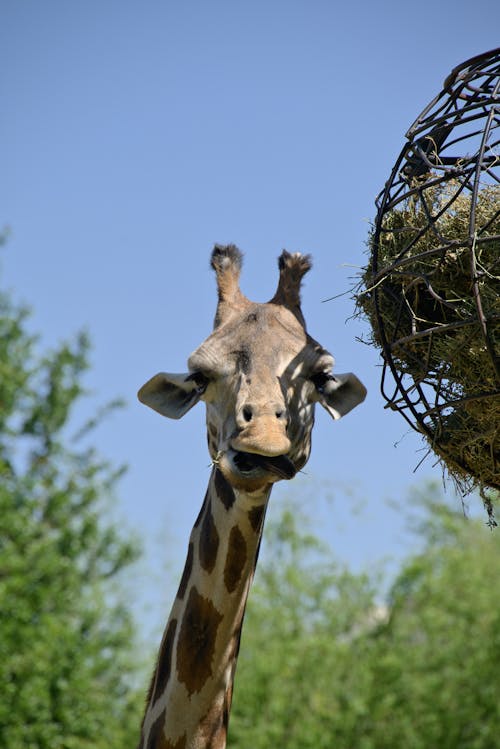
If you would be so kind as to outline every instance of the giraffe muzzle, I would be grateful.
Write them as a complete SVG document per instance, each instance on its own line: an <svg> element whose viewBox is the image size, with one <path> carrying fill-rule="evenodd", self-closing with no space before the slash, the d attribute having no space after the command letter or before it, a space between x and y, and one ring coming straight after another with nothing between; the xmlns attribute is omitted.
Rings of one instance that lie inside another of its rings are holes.
<svg viewBox="0 0 500 749"><path fill-rule="evenodd" d="M255 453L249 453L241 451L235 451L233 458L233 462L237 469L243 474L252 474L260 470L275 475L281 479L291 480L297 472L297 471L292 461L286 455L274 456L276 457L262 455Z"/></svg>

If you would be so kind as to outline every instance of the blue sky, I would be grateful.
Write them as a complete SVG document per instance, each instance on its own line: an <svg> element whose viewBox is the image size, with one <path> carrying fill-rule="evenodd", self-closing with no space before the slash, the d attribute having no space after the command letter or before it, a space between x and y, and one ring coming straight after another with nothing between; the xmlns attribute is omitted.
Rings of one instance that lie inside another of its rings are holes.
<svg viewBox="0 0 500 749"><path fill-rule="evenodd" d="M403 508L411 485L442 474L431 457L414 475L423 444L398 415L384 410L379 388L378 352L355 340L368 332L365 324L350 319L354 306L349 294L327 303L321 301L349 290L357 270L366 262L365 244L375 201L403 144L405 131L459 62L499 45L500 7L495 0L424 2L328 2L324 0L129 2L3 0L0 29L0 82L3 106L0 124L0 226L10 226L11 238L2 258L3 281L34 309L33 325L47 347L85 327L93 340L92 369L85 381L92 394L76 416L84 420L103 402L123 395L129 406L104 424L96 437L103 454L131 467L120 488L117 513L126 526L140 532L149 548L141 584L149 588L154 619L182 565L189 531L198 511L209 474L202 406L178 422L167 421L137 403L134 395L141 384L159 370L183 371L189 353L209 334L215 308L215 284L207 262L213 242L235 242L246 255L241 288L251 298L262 302L272 296L277 280L276 259L282 248L312 253L315 266L306 279L302 302L310 333L336 356L338 371L354 371L370 390L366 403L337 423L318 413L312 456L304 476L272 495L302 497L314 530L331 543L341 559L359 569L385 556L399 557L412 546L401 513L386 504L389 497ZM163 583L162 573L166 560L173 566ZM145 584L154 567L157 584Z"/></svg>

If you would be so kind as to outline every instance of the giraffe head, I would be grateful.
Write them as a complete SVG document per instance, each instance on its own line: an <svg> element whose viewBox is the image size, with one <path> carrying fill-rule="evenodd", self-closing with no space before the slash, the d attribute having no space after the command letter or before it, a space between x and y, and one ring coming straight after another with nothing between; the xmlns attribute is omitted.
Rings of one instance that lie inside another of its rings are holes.
<svg viewBox="0 0 500 749"><path fill-rule="evenodd" d="M213 333L189 356L187 374L158 373L138 391L139 400L165 416L176 419L181 417L201 399L206 405L209 450L212 458L232 487L249 491L258 491L281 479L290 479L303 467L309 457L315 405L319 403L337 420L365 399L366 389L354 374L333 374L334 357L308 334L300 306L300 288L302 276L312 267L309 256L283 252L279 259L280 276L276 293L268 303L253 303L240 292L239 284L242 256L236 246L216 246L212 254L211 263L217 277L218 301Z"/></svg>

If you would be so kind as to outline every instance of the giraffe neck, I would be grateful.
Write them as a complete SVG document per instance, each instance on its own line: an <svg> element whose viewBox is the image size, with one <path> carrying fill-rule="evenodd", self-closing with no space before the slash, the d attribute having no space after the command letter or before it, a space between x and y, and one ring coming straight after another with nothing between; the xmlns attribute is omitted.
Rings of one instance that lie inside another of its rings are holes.
<svg viewBox="0 0 500 749"><path fill-rule="evenodd" d="M204 502L191 534L186 562L178 592L167 623L150 689L139 749L224 749L241 631L246 603L255 568L270 487L258 495L234 491L218 469L213 468Z"/></svg>

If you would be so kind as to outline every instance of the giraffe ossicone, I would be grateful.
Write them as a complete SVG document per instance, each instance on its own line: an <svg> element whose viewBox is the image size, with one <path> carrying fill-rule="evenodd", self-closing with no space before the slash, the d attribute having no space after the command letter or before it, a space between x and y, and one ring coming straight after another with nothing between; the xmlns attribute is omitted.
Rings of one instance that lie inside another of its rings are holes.
<svg viewBox="0 0 500 749"><path fill-rule="evenodd" d="M188 359L188 372L175 374L162 372L150 379L138 392L139 400L163 415L177 420L201 400L205 403L208 445L213 465L206 496L190 538L185 568L164 634L143 720L139 749L221 749L225 747L234 675L246 600L255 569L265 512L273 483L291 478L305 465L310 453L315 406L318 402L336 420L365 400L366 389L355 375L333 373L334 357L308 334L300 305L300 282L311 266L310 256L283 251L279 259L280 277L275 295L268 303L254 303L245 297L238 286L243 257L235 245L215 246L210 261L216 274L218 299L213 331Z"/></svg>

